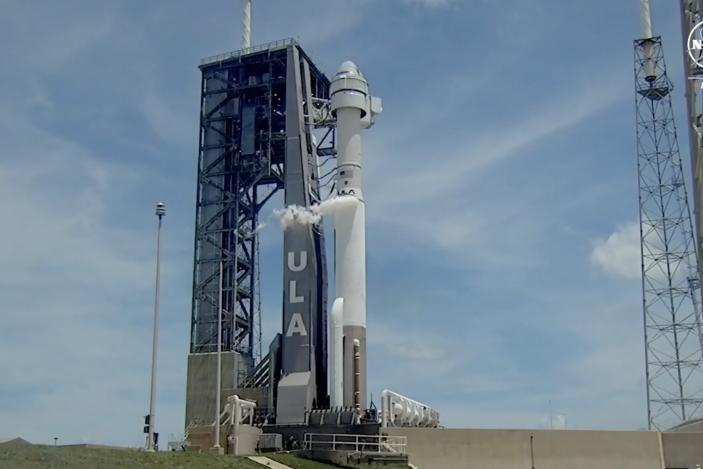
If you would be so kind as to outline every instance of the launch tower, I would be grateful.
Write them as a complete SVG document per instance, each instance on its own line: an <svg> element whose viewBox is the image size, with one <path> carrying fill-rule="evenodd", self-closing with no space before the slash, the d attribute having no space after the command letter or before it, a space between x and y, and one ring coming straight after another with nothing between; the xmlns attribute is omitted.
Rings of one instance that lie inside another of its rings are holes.
<svg viewBox="0 0 703 469"><path fill-rule="evenodd" d="M267 355L256 358L259 336L258 266L259 252L257 229L263 208L276 192L284 190L285 205L309 206L319 201L318 155L331 153L324 139L318 144L313 143L314 109L316 99L328 99L330 83L295 41L289 39L207 58L199 65L202 75L191 330L187 377L186 424L212 424L215 418L218 320L222 321L222 395L236 394L256 399L264 411L277 400L285 405L278 412L280 421L302 422L304 409L323 404L327 396L326 300L327 287L323 232L317 225L297 226L284 232L284 292L282 333L273 342ZM288 383L279 394L277 388L280 380ZM222 311L218 313L220 293L222 298Z"/></svg>
<svg viewBox="0 0 703 469"><path fill-rule="evenodd" d="M643 38L634 41L637 139L643 304L648 411L648 428L663 430L703 414L703 361L700 337L700 290L694 236L671 102L672 83L668 77L664 60L661 37L652 35L649 1L642 0Z"/></svg>

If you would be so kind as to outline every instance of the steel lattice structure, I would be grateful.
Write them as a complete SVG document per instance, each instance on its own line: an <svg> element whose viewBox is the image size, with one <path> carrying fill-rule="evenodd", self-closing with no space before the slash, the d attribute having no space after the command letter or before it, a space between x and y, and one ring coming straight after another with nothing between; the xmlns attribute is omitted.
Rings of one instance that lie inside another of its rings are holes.
<svg viewBox="0 0 703 469"><path fill-rule="evenodd" d="M262 211L276 193L282 191L285 205L309 206L320 201L319 155L330 155L328 146L333 139L333 127L320 124L329 131L317 144L312 133L318 124L316 103L329 101L329 81L292 38L203 59L200 68L202 73L191 331L186 398L186 424L208 422L214 414L216 360L218 345L218 321L222 322L222 391L233 394L237 389L270 386L269 408L274 400L279 375L291 371L295 364L315 378L311 384L316 402L322 402L327 393L326 308L327 287L324 234L318 225L286 230L283 235L284 250L300 263L304 255L307 267L293 272L297 277L293 280L284 268L284 293L291 280L297 288L295 296L306 294L306 302L295 305L309 332L295 348L286 337L275 339L273 356L262 354L258 228ZM278 360L281 348L287 349L292 364ZM283 321L292 314L283 302ZM220 290L222 294L222 313L219 312Z"/></svg>
<svg viewBox="0 0 703 469"><path fill-rule="evenodd" d="M699 283L694 235L677 137L671 100L672 84L667 75L660 36L634 41L635 63L636 112L643 303L649 429L666 429L703 414L703 361L700 330Z"/></svg>

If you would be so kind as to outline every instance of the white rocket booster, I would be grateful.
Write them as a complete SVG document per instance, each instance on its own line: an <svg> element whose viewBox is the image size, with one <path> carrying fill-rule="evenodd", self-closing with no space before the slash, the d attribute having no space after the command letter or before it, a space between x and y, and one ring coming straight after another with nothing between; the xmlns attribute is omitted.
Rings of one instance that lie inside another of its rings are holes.
<svg viewBox="0 0 703 469"><path fill-rule="evenodd" d="M344 302L343 298L336 298L332 306L331 312L330 331L330 337L329 341L330 345L330 407L341 407L343 404L343 306Z"/></svg>
<svg viewBox="0 0 703 469"><path fill-rule="evenodd" d="M343 204L335 212L335 301L332 308L331 361L331 406L354 406L354 395L357 391L361 398L361 409L366 407L366 267L365 230L365 205L362 192L362 151L361 130L372 125L374 115L382 111L380 99L369 96L368 83L354 62L343 62L330 85L331 109L337 120L337 171L336 182L337 196L350 196L356 199L355 203ZM354 380L354 345L356 341L360 355L360 376L358 380ZM340 315L343 337L339 340L338 324ZM354 389L357 382L359 389Z"/></svg>

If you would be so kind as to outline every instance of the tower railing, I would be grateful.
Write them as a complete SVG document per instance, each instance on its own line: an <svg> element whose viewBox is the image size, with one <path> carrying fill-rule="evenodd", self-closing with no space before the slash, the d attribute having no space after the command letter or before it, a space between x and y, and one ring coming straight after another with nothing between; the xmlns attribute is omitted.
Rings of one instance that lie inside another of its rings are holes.
<svg viewBox="0 0 703 469"><path fill-rule="evenodd" d="M292 38L287 38L278 40L267 43L256 45L248 48L231 51L203 58L200 63L201 66L224 61L239 57L253 53L262 51L287 47L291 45L295 45L298 43Z"/></svg>

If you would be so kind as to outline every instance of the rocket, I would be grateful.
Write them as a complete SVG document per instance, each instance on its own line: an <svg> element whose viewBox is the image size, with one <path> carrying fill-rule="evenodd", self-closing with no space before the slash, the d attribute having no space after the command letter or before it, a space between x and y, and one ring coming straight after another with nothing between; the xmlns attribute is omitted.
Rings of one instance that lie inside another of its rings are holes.
<svg viewBox="0 0 703 469"><path fill-rule="evenodd" d="M383 112L380 98L370 96L368 82L355 64L348 61L341 65L330 85L331 109L337 121L337 160L336 191L337 197L344 197L344 202L334 211L335 241L335 299L331 310L330 331L330 407L344 406L356 408L359 413L366 408L366 258L365 235L365 203L362 190L362 145L361 130L373 125L375 115Z"/></svg>

